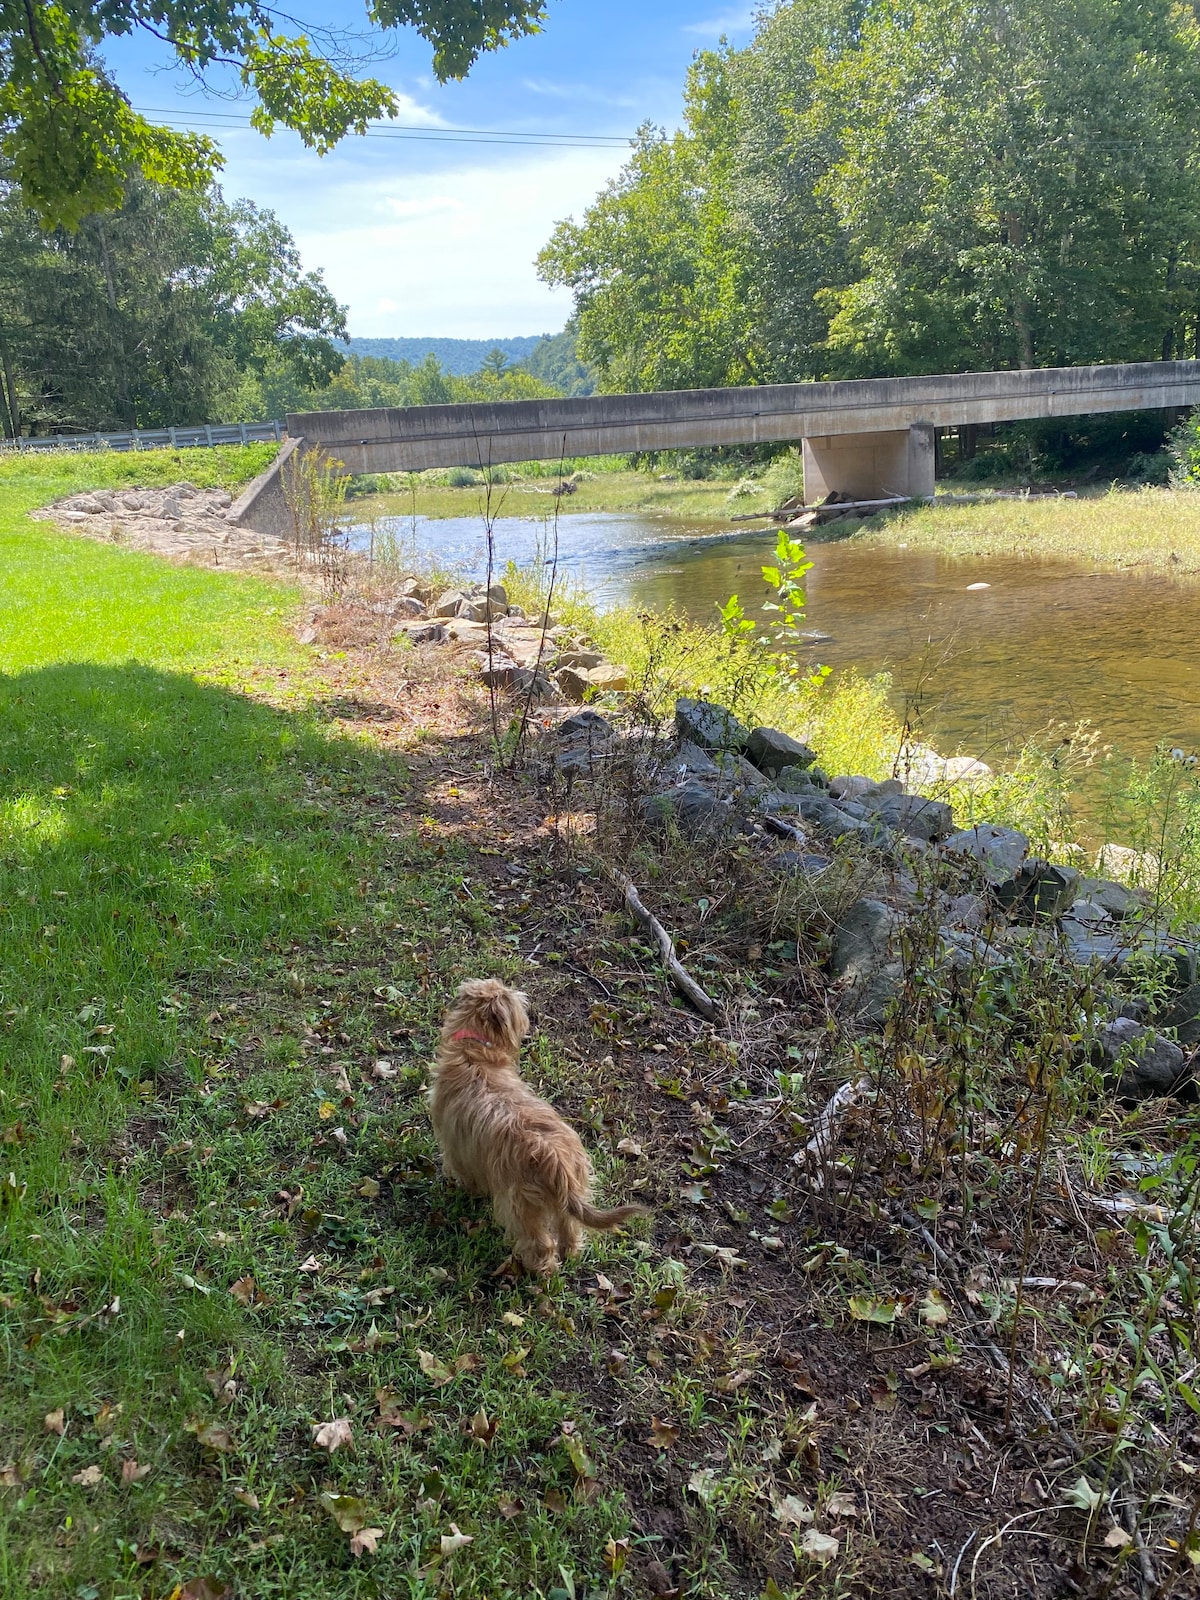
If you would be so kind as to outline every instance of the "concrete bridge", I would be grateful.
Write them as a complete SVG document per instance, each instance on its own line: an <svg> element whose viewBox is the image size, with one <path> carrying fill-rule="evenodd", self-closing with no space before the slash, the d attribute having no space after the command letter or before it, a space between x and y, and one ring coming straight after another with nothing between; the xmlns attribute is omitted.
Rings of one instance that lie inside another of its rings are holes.
<svg viewBox="0 0 1200 1600"><path fill-rule="evenodd" d="M353 473L412 471L461 465L482 470L505 463L622 453L773 442L802 442L806 501L815 502L834 490L857 499L934 495L934 429L964 424L1200 405L1200 362L1196 361L1153 362L598 396L580 398L288 414L289 455L296 447L317 448ZM286 512L280 483L282 460L246 491L229 515L264 532L278 531L278 518Z"/></svg>

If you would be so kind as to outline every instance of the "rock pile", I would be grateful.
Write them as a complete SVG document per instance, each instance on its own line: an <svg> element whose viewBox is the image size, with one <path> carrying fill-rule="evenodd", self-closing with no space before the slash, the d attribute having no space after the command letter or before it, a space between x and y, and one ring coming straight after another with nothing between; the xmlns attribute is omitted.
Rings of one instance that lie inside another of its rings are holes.
<svg viewBox="0 0 1200 1600"><path fill-rule="evenodd" d="M86 536L173 559L237 569L274 570L287 564L291 552L287 543L229 522L226 515L232 500L226 490L197 488L185 482L165 488L102 490L73 496L31 514Z"/></svg>
<svg viewBox="0 0 1200 1600"><path fill-rule="evenodd" d="M910 791L896 778L879 783L860 775L825 776L812 749L778 729L747 727L723 705L683 698L677 702L672 747L643 764L647 779L640 807L643 823L654 829L669 827L709 848L720 837L754 838L774 851L771 862L782 873L804 876L816 885L832 869L834 857L854 859L876 881L869 891L843 911L831 938L828 967L843 1009L865 1027L878 1026L903 983L902 934L919 921L945 969L975 970L1028 961L1031 953L1091 970L1117 1013L1131 1009L1118 983L1131 963L1153 975L1152 991L1169 995L1154 1017L1143 1004L1134 1018L1118 1014L1097 1033L1093 1055L1120 1096L1128 1101L1191 1090L1193 1050L1200 1051L1199 928L1180 938L1158 920L1145 893L1034 856L1028 837L1014 829L986 823L958 829L951 804ZM594 771L618 752L622 741L607 719L588 709L563 721L556 732L556 766L566 774ZM970 784L980 764L958 757L963 778ZM1146 1023L1176 1032L1174 1041Z"/></svg>
<svg viewBox="0 0 1200 1600"><path fill-rule="evenodd" d="M528 617L520 607L510 604L503 583L437 592L420 578L408 577L402 584L402 603L413 608L394 634L416 644L456 643L471 649L485 686L532 698L536 704L583 703L592 693L619 693L628 689L627 670L611 662L574 631L548 616Z"/></svg>

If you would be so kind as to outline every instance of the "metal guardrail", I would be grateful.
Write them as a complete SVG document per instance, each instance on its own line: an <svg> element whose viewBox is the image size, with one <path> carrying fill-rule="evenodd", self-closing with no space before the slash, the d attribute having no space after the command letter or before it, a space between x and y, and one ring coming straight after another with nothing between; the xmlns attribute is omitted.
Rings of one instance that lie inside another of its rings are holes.
<svg viewBox="0 0 1200 1600"><path fill-rule="evenodd" d="M17 452L111 450L124 451L166 448L186 448L222 445L243 445L255 442L281 442L285 433L285 425L280 419L264 423L211 424L109 433L65 434L34 438L0 439L0 451Z"/></svg>

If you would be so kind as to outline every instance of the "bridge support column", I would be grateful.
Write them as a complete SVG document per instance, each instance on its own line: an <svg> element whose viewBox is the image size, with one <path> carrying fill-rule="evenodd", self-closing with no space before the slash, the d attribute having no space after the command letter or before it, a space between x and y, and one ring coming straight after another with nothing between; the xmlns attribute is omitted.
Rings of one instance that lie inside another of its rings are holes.
<svg viewBox="0 0 1200 1600"><path fill-rule="evenodd" d="M916 422L906 429L856 434L844 434L812 437L803 439L803 462L805 501L810 504L823 499L832 492L862 500L902 496L931 499L934 494L934 425Z"/></svg>

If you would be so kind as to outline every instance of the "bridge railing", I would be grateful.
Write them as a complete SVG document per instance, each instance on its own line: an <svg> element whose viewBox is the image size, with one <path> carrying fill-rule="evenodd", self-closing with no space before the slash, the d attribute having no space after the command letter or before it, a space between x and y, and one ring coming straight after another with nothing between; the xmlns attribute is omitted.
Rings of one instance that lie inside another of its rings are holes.
<svg viewBox="0 0 1200 1600"><path fill-rule="evenodd" d="M263 423L208 424L156 429L70 434L0 440L0 450L16 453L54 451L87 451L96 450L133 451L166 448L190 448L282 441L286 430L281 419Z"/></svg>

